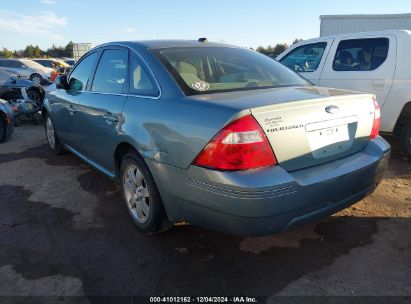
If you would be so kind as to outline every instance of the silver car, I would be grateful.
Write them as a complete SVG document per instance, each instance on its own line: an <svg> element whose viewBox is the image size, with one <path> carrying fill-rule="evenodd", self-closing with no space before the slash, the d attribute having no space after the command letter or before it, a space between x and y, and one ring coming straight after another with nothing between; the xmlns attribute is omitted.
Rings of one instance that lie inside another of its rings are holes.
<svg viewBox="0 0 411 304"><path fill-rule="evenodd" d="M57 154L66 149L72 152L105 174L120 181L126 209L139 231L149 234L164 230L172 222L184 221L201 226L241 235L262 235L280 232L295 226L330 215L353 204L372 192L381 180L390 154L390 145L379 136L380 108L373 95L314 86L294 72L277 62L254 51L222 44L209 43L202 39L198 41L153 41L108 43L95 48L82 57L67 77L61 75L56 81L56 90L48 93L44 105L45 129L50 149Z"/></svg>
<svg viewBox="0 0 411 304"><path fill-rule="evenodd" d="M54 71L54 69L45 67L40 64L28 59L0 59L0 67L7 68L7 70L14 72L20 78L24 79L28 79L32 81L37 84L43 84L50 81L51 75Z"/></svg>

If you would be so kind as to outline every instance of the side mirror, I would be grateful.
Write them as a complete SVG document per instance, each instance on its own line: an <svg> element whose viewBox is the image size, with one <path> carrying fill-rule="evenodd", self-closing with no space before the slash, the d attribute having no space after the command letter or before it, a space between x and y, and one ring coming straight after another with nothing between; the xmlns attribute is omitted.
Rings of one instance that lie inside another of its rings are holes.
<svg viewBox="0 0 411 304"><path fill-rule="evenodd" d="M67 77L64 75L57 77L55 81L55 85L57 89L62 89L66 90L68 87Z"/></svg>

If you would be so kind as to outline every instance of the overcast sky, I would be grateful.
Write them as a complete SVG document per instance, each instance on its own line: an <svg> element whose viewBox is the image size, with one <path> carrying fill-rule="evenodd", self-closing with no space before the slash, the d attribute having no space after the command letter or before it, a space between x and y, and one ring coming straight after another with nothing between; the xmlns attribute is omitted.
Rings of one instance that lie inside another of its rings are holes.
<svg viewBox="0 0 411 304"><path fill-rule="evenodd" d="M129 0L101 1L93 0L0 0L0 46L15 50L23 48L28 44L38 45L45 49L53 44L64 45L71 40L75 42L90 42L94 44L116 40L169 39L195 39L206 36L210 41L224 42L241 46L254 47L285 42L289 43L296 38L308 39L319 36L320 14L352 14L411 13L411 0L376 1L358 0L329 1L323 0L299 1L250 0L246 1L240 0Z"/></svg>

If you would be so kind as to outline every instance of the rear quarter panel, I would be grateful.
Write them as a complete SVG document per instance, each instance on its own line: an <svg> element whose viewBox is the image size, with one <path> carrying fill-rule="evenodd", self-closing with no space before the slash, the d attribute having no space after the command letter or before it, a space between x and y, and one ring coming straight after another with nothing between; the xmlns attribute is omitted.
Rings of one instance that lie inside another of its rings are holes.
<svg viewBox="0 0 411 304"><path fill-rule="evenodd" d="M124 123L119 134L120 142L127 142L133 145L144 158L168 164L176 167L185 168L189 166L198 154L212 138L224 125L238 114L238 110L233 109L188 98L179 98L169 99L165 98L157 99L151 99L129 96L126 101L123 111Z"/></svg>

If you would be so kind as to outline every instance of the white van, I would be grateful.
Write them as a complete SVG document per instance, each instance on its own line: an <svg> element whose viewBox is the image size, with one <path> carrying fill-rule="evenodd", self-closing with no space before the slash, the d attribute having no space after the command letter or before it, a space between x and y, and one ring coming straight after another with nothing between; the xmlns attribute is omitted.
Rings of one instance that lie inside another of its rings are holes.
<svg viewBox="0 0 411 304"><path fill-rule="evenodd" d="M408 158L411 159L411 31L401 30L391 30L389 31L353 33L323 37L303 41L294 45L278 56L277 60L300 74L318 86L339 88L374 93L382 109L381 126L381 133L390 133L398 138Z"/></svg>

